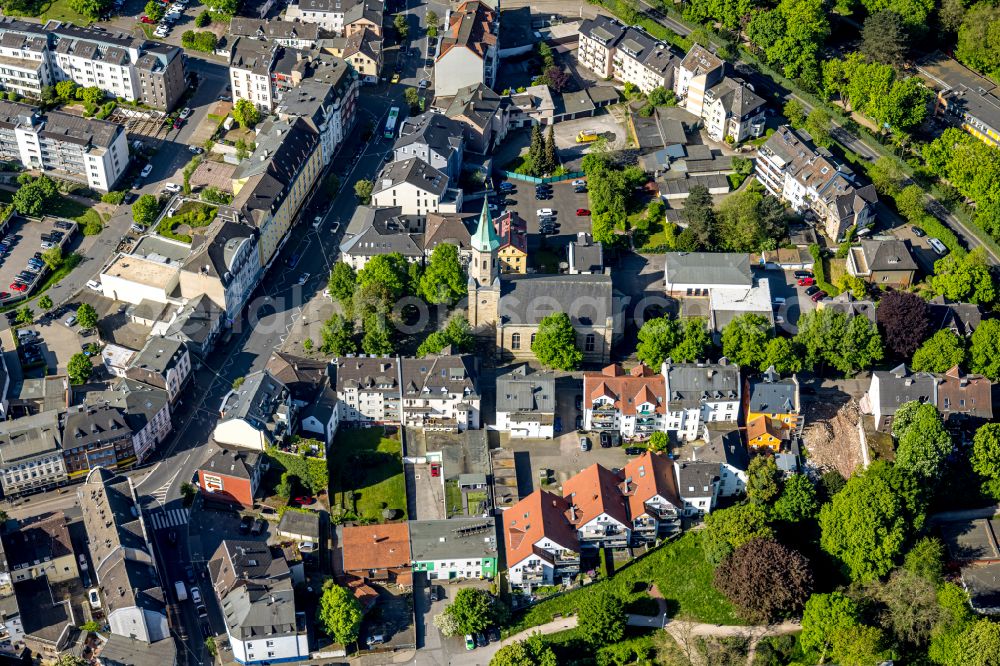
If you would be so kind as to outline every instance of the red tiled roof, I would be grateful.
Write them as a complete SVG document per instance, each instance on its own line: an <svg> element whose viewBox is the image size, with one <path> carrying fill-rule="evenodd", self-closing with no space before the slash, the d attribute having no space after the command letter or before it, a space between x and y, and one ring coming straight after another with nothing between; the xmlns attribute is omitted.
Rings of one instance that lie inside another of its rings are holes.
<svg viewBox="0 0 1000 666"><path fill-rule="evenodd" d="M342 539L343 563L345 572L375 569L408 568L411 566L408 522L378 525L344 527Z"/></svg>
<svg viewBox="0 0 1000 666"><path fill-rule="evenodd" d="M508 566L514 566L534 553L534 544L545 537L569 550L578 551L578 541L575 531L569 524L564 515L569 508L568 502L563 498L543 490L537 490L503 513L504 531L506 545Z"/></svg>
<svg viewBox="0 0 1000 666"><path fill-rule="evenodd" d="M453 47L458 45L467 47L483 59L486 54L488 46L496 44L497 36L491 30L496 21L496 13L483 3L476 0L470 0L463 3L452 13L449 29L442 42L439 60Z"/></svg>
<svg viewBox="0 0 1000 666"><path fill-rule="evenodd" d="M647 451L640 456L629 460L622 472L622 490L627 498L632 519L645 514L645 502L658 494L677 506L681 506L675 480L672 463L666 455Z"/></svg>
<svg viewBox="0 0 1000 666"><path fill-rule="evenodd" d="M584 393L591 402L605 395L613 400L615 407L624 415L635 415L638 405L649 402L655 406L654 412L662 414L666 412L666 382L664 377L647 366L641 364L626 374L620 365L609 365L600 372L584 372Z"/></svg>
<svg viewBox="0 0 1000 666"><path fill-rule="evenodd" d="M625 500L618 487L620 479L613 473L599 464L595 463L569 479L563 485L564 498L571 504L566 514L567 520L578 527L583 525L603 513L608 515L626 525L630 525Z"/></svg>

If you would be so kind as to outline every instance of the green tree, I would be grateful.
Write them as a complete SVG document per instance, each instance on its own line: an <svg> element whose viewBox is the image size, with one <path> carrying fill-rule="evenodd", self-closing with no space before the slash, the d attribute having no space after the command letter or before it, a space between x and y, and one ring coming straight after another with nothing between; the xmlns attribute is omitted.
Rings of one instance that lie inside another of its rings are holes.
<svg viewBox="0 0 1000 666"><path fill-rule="evenodd" d="M802 631L800 635L800 643L803 649L818 652L822 664L833 643L833 639L838 633L855 630L859 625L860 612L855 601L840 592L835 592L828 594L813 594L805 604L802 619Z"/></svg>
<svg viewBox="0 0 1000 666"><path fill-rule="evenodd" d="M195 26L201 28L206 27L210 25L212 21L212 17L210 12L206 11L201 11L197 16L195 20Z"/></svg>
<svg viewBox="0 0 1000 666"><path fill-rule="evenodd" d="M353 268L345 262L339 261L333 266L328 283L328 287L331 297L335 299L342 304L349 304L354 294L357 282L357 277Z"/></svg>
<svg viewBox="0 0 1000 666"><path fill-rule="evenodd" d="M544 171L549 174L554 173L559 166L559 162L554 135L554 125L550 123L546 137L544 147Z"/></svg>
<svg viewBox="0 0 1000 666"><path fill-rule="evenodd" d="M683 214L688 225L678 238L678 248L687 251L695 251L710 250L715 247L717 234L716 226L717 222L712 200L706 186L696 185L691 188L683 210Z"/></svg>
<svg viewBox="0 0 1000 666"><path fill-rule="evenodd" d="M294 476L286 471L282 473L279 482L275 488L275 494L282 499L288 500L291 496L295 488L297 482Z"/></svg>
<svg viewBox="0 0 1000 666"><path fill-rule="evenodd" d="M952 253L936 262L934 274L929 281L935 292L953 301L977 303L987 305L992 304L996 297L995 286L984 249L977 248L963 256Z"/></svg>
<svg viewBox="0 0 1000 666"><path fill-rule="evenodd" d="M372 314L365 319L364 328L365 333L361 345L363 351L367 354L378 356L384 356L392 354L394 350L391 333L385 318Z"/></svg>
<svg viewBox="0 0 1000 666"><path fill-rule="evenodd" d="M240 98L236 103L232 111L233 118L242 128L247 129L253 128L260 120L260 113L256 105L244 98Z"/></svg>
<svg viewBox="0 0 1000 666"><path fill-rule="evenodd" d="M94 86L87 87L77 87L77 97L82 100L87 107L95 107L101 104L105 98L105 93L100 87Z"/></svg>
<svg viewBox="0 0 1000 666"><path fill-rule="evenodd" d="M927 652L933 663L949 666L964 666L965 662L962 659L962 640L966 630L974 620L974 616L969 606L968 594L956 584L946 582L940 585L937 595L938 603L942 613L942 617L932 632Z"/></svg>
<svg viewBox="0 0 1000 666"><path fill-rule="evenodd" d="M593 645L613 643L621 640L624 635L627 618L625 612L624 601L616 594L606 589L590 592L581 598L578 614L578 628L585 641Z"/></svg>
<svg viewBox="0 0 1000 666"><path fill-rule="evenodd" d="M370 203L374 185L372 181L365 179L360 179L355 183L354 188L355 195L359 203L363 205L367 205Z"/></svg>
<svg viewBox="0 0 1000 666"><path fill-rule="evenodd" d="M93 365L89 357L81 352L73 355L67 363L67 372L72 385L80 385L85 383L90 377L93 371Z"/></svg>
<svg viewBox="0 0 1000 666"><path fill-rule="evenodd" d="M880 628L864 625L859 625L848 630L841 630L835 633L832 639L831 657L842 666L865 666L878 663L883 659L886 651L886 639Z"/></svg>
<svg viewBox="0 0 1000 666"><path fill-rule="evenodd" d="M239 7L240 0L213 0L212 6L214 15L224 22L228 22L231 17L235 15Z"/></svg>
<svg viewBox="0 0 1000 666"><path fill-rule="evenodd" d="M557 666L558 660L551 647L545 644L540 634L535 633L526 640L506 645L500 648L495 654L490 662L490 666Z"/></svg>
<svg viewBox="0 0 1000 666"><path fill-rule="evenodd" d="M541 176L543 171L544 157L544 139L540 125L532 125L530 133L530 141L527 159L531 166L532 174L528 175Z"/></svg>
<svg viewBox="0 0 1000 666"><path fill-rule="evenodd" d="M92 305L85 303L79 306L76 312L76 316L80 326L84 330L96 327L98 320L98 315L95 308Z"/></svg>
<svg viewBox="0 0 1000 666"><path fill-rule="evenodd" d="M54 304L50 296L46 295L42 295L38 301L38 305L44 310L48 310L52 308Z"/></svg>
<svg viewBox="0 0 1000 666"><path fill-rule="evenodd" d="M918 540L906 555L903 566L905 570L931 583L936 587L940 585L944 574L943 562L944 558L944 546L939 539L932 537L925 537Z"/></svg>
<svg viewBox="0 0 1000 666"><path fill-rule="evenodd" d="M995 76L1000 69L1000 32L997 27L1000 23L1000 8L985 2L980 2L968 9L958 30L958 39L955 54L956 58L975 70Z"/></svg>
<svg viewBox="0 0 1000 666"><path fill-rule="evenodd" d="M852 579L864 582L883 576L891 570L915 531L923 525L924 509L918 484L905 471L882 461L876 461L862 473L851 478L843 490L838 493L820 510L821 548L840 561Z"/></svg>
<svg viewBox="0 0 1000 666"><path fill-rule="evenodd" d="M60 100L64 102L69 102L75 99L78 86L73 80L66 80L55 83L55 91Z"/></svg>
<svg viewBox="0 0 1000 666"><path fill-rule="evenodd" d="M681 328L678 321L667 316L648 320L643 323L638 333L638 342L636 351L639 361L658 371L663 363L671 354L673 350L682 340Z"/></svg>
<svg viewBox="0 0 1000 666"><path fill-rule="evenodd" d="M663 453L668 452L670 445L670 440L668 435L664 432L657 431L651 434L647 443L647 447L650 451Z"/></svg>
<svg viewBox="0 0 1000 666"><path fill-rule="evenodd" d="M484 630L492 624L494 616L493 600L489 593L484 590L476 588L462 588L455 594L454 601L443 611L452 618L461 634L473 634Z"/></svg>
<svg viewBox="0 0 1000 666"><path fill-rule="evenodd" d="M69 0L69 5L71 9L84 16L92 21L96 21L108 10L109 6L106 0Z"/></svg>
<svg viewBox="0 0 1000 666"><path fill-rule="evenodd" d="M464 315L455 315L448 323L444 330L436 331L427 337L418 349L417 355L422 357L431 354L437 354L447 347L451 346L453 353L458 353L471 351L474 345L474 338L468 321Z"/></svg>
<svg viewBox="0 0 1000 666"><path fill-rule="evenodd" d="M144 11L147 17L155 22L159 22L165 14L165 6L155 0L149 0L144 7Z"/></svg>
<svg viewBox="0 0 1000 666"><path fill-rule="evenodd" d="M772 514L776 519L791 523L799 522L814 518L818 510L819 505L815 487L810 479L806 475L796 474L785 481L781 494L773 505Z"/></svg>
<svg viewBox="0 0 1000 666"><path fill-rule="evenodd" d="M754 538L771 538L775 535L768 523L766 510L757 503L742 503L729 508L713 511L705 517L705 528L702 532L702 544L707 562L718 566L733 551Z"/></svg>
<svg viewBox="0 0 1000 666"><path fill-rule="evenodd" d="M12 204L19 213L32 217L40 216L51 198L51 195L46 193L45 187L39 182L41 178L22 185L14 194L12 198Z"/></svg>
<svg viewBox="0 0 1000 666"><path fill-rule="evenodd" d="M681 342L672 350L672 360L676 362L695 362L706 357L709 349L713 346L707 329L705 320L700 318L691 318L684 321L684 332Z"/></svg>
<svg viewBox="0 0 1000 666"><path fill-rule="evenodd" d="M748 188L724 198L718 209L716 216L716 225L719 247L734 252L747 252L777 249L777 239L785 236L787 232L787 225L784 206L779 200L770 195L763 194L755 188Z"/></svg>
<svg viewBox="0 0 1000 666"><path fill-rule="evenodd" d="M832 146L834 141L830 133L832 118L826 110L820 107L815 107L808 115L804 124L804 128L811 136L815 144L821 146L828 148Z"/></svg>
<svg viewBox="0 0 1000 666"><path fill-rule="evenodd" d="M850 320L842 313L828 308L807 313L801 317L798 323L799 329L794 340L804 351L804 366L811 369L822 364L826 364L846 374L869 367L883 357L882 340L875 326L865 317L855 317Z"/></svg>
<svg viewBox="0 0 1000 666"><path fill-rule="evenodd" d="M409 28L405 13L400 13L395 15L393 22L393 24L399 36L401 42L407 39Z"/></svg>
<svg viewBox="0 0 1000 666"><path fill-rule="evenodd" d="M771 323L761 315L754 313L748 313L737 317L724 327L722 334L723 354L731 361L741 366L758 367L765 358L767 345L772 335Z"/></svg>
<svg viewBox="0 0 1000 666"><path fill-rule="evenodd" d="M973 623L962 635L959 642L962 664L969 666L996 666L1000 661L1000 623L987 618L982 618Z"/></svg>
<svg viewBox="0 0 1000 666"><path fill-rule="evenodd" d="M419 113L421 100L419 92L416 88L409 87L404 90L404 98L410 110L411 115Z"/></svg>
<svg viewBox="0 0 1000 666"><path fill-rule="evenodd" d="M18 324L27 325L33 323L33 311L27 306L22 306L17 311L15 320Z"/></svg>
<svg viewBox="0 0 1000 666"><path fill-rule="evenodd" d="M381 284L395 300L405 294L408 276L408 269L406 261L399 252L374 256L357 274L357 285L362 286L372 283Z"/></svg>
<svg viewBox="0 0 1000 666"><path fill-rule="evenodd" d="M925 202L925 195L923 190L919 185L911 184L903 188L895 198L895 202L899 213L912 223L918 222L923 219L926 213Z"/></svg>
<svg viewBox="0 0 1000 666"><path fill-rule="evenodd" d="M1000 380L1000 320L989 319L982 322L972 334L969 358L969 367L972 372L982 374L994 382Z"/></svg>
<svg viewBox="0 0 1000 666"><path fill-rule="evenodd" d="M751 460L747 470L746 492L749 499L754 503L764 505L770 505L778 498L782 491L781 480L781 474L777 467L774 457L767 454L754 456Z"/></svg>
<svg viewBox="0 0 1000 666"><path fill-rule="evenodd" d="M143 194L133 203L131 209L134 221L138 224L144 227L150 226L156 219L160 211L160 206L156 197L151 194Z"/></svg>
<svg viewBox="0 0 1000 666"><path fill-rule="evenodd" d="M205 647L208 652L214 659L218 654L218 650L214 636L210 636L205 639L204 643Z"/></svg>
<svg viewBox="0 0 1000 666"><path fill-rule="evenodd" d="M951 436L944 427L940 414L933 404L912 401L902 405L896 412L893 423L893 435L897 438L896 457L896 465L909 471L926 481L931 481L939 478L942 465L953 448Z"/></svg>
<svg viewBox="0 0 1000 666"><path fill-rule="evenodd" d="M363 615L359 602L348 589L338 585L331 579L328 579L324 582L317 612L317 619L320 627L334 642L346 645L353 643L357 640Z"/></svg>
<svg viewBox="0 0 1000 666"><path fill-rule="evenodd" d="M541 320L535 339L531 344L531 350L541 364L550 368L566 371L575 370L583 359L583 355L576 345L576 333L569 318L565 313L558 312L547 316Z"/></svg>
<svg viewBox="0 0 1000 666"><path fill-rule="evenodd" d="M433 250L425 271L419 282L419 293L428 303L452 305L466 292L467 279L461 264L457 246L450 243L439 243Z"/></svg>
<svg viewBox="0 0 1000 666"><path fill-rule="evenodd" d="M972 468L983 480L982 489L985 494L1000 501L1000 423L989 423L979 427L973 439L973 449L971 458Z"/></svg>
<svg viewBox="0 0 1000 666"><path fill-rule="evenodd" d="M783 109L783 114L791 125L796 128L802 127L806 118L806 114L803 106L797 99L791 98L785 105Z"/></svg>
<svg viewBox="0 0 1000 666"><path fill-rule="evenodd" d="M942 329L936 333L922 344L913 355L912 364L913 370L920 372L944 373L954 366L963 364L966 355L965 340L949 329Z"/></svg>
<svg viewBox="0 0 1000 666"><path fill-rule="evenodd" d="M800 372L803 366L800 353L792 341L782 337L775 337L770 340L765 348L763 358L758 366L761 371L765 371L769 367L774 367L777 372L782 375Z"/></svg>
<svg viewBox="0 0 1000 666"><path fill-rule="evenodd" d="M899 15L892 11L884 10L870 15L865 19L862 30L862 41L860 51L869 61L879 62L897 67L902 64L906 54L908 38L905 25Z"/></svg>

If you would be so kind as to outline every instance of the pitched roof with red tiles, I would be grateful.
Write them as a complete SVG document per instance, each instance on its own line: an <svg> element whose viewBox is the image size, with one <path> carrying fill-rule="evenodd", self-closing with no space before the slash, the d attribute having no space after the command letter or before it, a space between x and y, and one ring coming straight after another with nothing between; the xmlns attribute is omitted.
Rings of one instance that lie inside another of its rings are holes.
<svg viewBox="0 0 1000 666"><path fill-rule="evenodd" d="M664 376L641 363L626 374L620 365L609 365L600 372L584 372L584 394L590 403L604 396L613 400L615 408L625 415L636 415L638 405L646 403L653 404L655 413L666 414L667 390Z"/></svg>
<svg viewBox="0 0 1000 666"><path fill-rule="evenodd" d="M569 503L563 498L543 490L537 490L503 513L504 533L508 566L514 566L533 554L545 555L536 552L533 545L545 537L566 549L577 552L579 548L576 532L566 519L565 514L569 508Z"/></svg>
<svg viewBox="0 0 1000 666"><path fill-rule="evenodd" d="M656 496L661 496L678 507L682 506L676 486L672 463L666 455L647 451L640 456L629 460L622 472L621 492L627 497L631 517L634 519L646 513L645 502Z"/></svg>
<svg viewBox="0 0 1000 666"><path fill-rule="evenodd" d="M759 416L750 421L747 426L747 437L751 444L759 437L768 434L777 439L786 439L788 436L788 431L784 424L778 421L773 420L767 416Z"/></svg>
<svg viewBox="0 0 1000 666"><path fill-rule="evenodd" d="M563 495L571 505L566 515L568 520L578 528L604 513L625 525L630 525L625 499L619 489L619 477L599 464L595 463L569 479L563 485Z"/></svg>
<svg viewBox="0 0 1000 666"><path fill-rule="evenodd" d="M352 571L409 567L411 563L410 556L409 533L408 522L390 524L361 526L349 526L342 529L343 569L348 572Z"/></svg>
<svg viewBox="0 0 1000 666"><path fill-rule="evenodd" d="M496 223L501 241L500 249L510 246L516 248L527 255L527 243L526 224L515 212L509 211L499 218Z"/></svg>
<svg viewBox="0 0 1000 666"><path fill-rule="evenodd" d="M471 0L461 4L451 16L449 28L442 41L439 60L454 46L463 46L471 50L481 58L485 58L489 46L495 45L497 41L497 34L493 31L496 24L496 13L485 4L476 0Z"/></svg>

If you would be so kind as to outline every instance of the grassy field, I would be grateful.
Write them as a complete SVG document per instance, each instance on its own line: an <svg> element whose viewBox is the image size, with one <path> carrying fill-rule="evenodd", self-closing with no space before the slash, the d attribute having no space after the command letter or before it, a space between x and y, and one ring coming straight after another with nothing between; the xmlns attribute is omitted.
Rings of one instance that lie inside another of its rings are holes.
<svg viewBox="0 0 1000 666"><path fill-rule="evenodd" d="M464 510L461 490L459 489L457 479L452 479L445 482L446 511L449 518L456 516L464 516Z"/></svg>
<svg viewBox="0 0 1000 666"><path fill-rule="evenodd" d="M400 442L397 438L386 438L381 428L345 429L339 431L329 454L330 476L330 500L333 513L347 519L365 519L379 522L383 521L383 510L387 508L397 510L405 517L406 511L406 496Z"/></svg>
<svg viewBox="0 0 1000 666"><path fill-rule="evenodd" d="M86 26L91 23L90 19L72 9L68 0L58 0L48 1L44 0L35 4L35 12L30 14L19 14L6 11L3 13L14 16L32 16L41 19L43 23L47 20L55 19L64 22L71 22L75 25Z"/></svg>
<svg viewBox="0 0 1000 666"><path fill-rule="evenodd" d="M742 624L733 607L713 586L713 568L704 558L698 533L690 532L656 550L634 564L623 569L608 579L538 603L516 618L508 629L511 634L552 621L556 615L566 616L575 613L580 599L585 595L592 594L599 588L606 588L614 591L629 603L648 596L647 587L654 582L666 601L670 617L683 616L702 622L717 624Z"/></svg>

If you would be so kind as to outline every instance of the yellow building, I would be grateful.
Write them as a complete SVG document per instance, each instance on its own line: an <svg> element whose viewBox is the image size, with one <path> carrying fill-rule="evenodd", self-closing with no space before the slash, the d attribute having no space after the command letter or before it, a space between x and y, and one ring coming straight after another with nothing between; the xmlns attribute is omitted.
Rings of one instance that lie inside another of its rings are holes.
<svg viewBox="0 0 1000 666"><path fill-rule="evenodd" d="M744 395L744 421L747 425L748 445L752 447L767 446L775 450L780 450L781 442L790 438L793 433L801 433L804 423L802 415L798 380L793 374L790 378L781 379L772 366L766 371L761 379L752 381L748 380Z"/></svg>
<svg viewBox="0 0 1000 666"><path fill-rule="evenodd" d="M319 136L301 117L286 121L269 121L258 134L257 147L252 156L242 162L233 175L234 208L250 223L259 228L260 236L258 244L261 268L265 270L292 226L300 209L316 182L323 167Z"/></svg>
<svg viewBox="0 0 1000 666"><path fill-rule="evenodd" d="M787 439L788 429L784 424L767 416L758 416L747 424L747 439L749 448L770 448L776 452L780 451L782 442Z"/></svg>
<svg viewBox="0 0 1000 666"><path fill-rule="evenodd" d="M497 251L497 256L500 266L500 274L527 274L528 252L526 226L523 220L515 213L511 211L506 213L498 219L497 224L499 232L500 246Z"/></svg>

